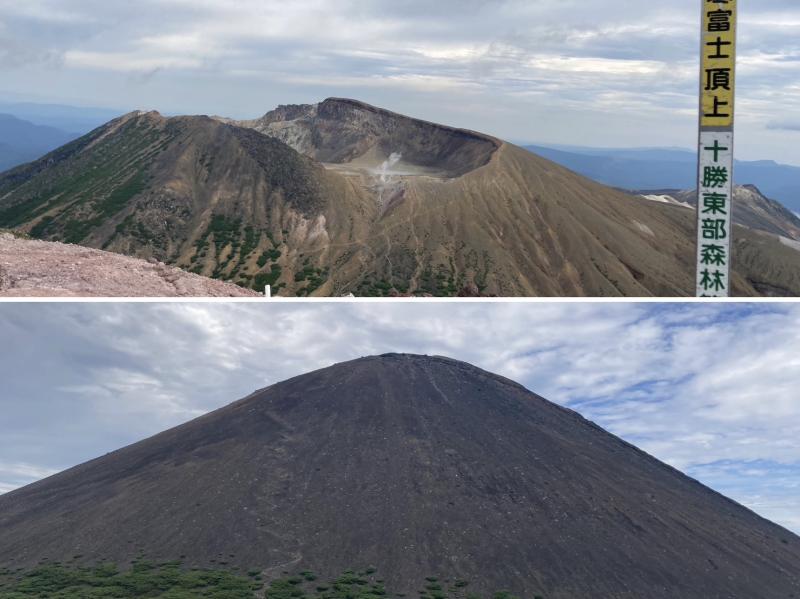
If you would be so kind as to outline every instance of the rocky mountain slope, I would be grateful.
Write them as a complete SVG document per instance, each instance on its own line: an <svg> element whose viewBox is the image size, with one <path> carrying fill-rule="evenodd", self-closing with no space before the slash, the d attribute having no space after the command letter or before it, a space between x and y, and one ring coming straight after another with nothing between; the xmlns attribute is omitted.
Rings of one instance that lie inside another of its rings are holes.
<svg viewBox="0 0 800 599"><path fill-rule="evenodd" d="M735 186L733 195L734 205L732 216L736 223L750 228L795 240L800 240L800 218L780 203L768 198L754 185ZM644 191L636 192L647 199L680 205L695 208L697 203L697 190L683 190L665 189L667 190Z"/></svg>
<svg viewBox="0 0 800 599"><path fill-rule="evenodd" d="M307 281L320 281L326 274L303 259L302 253L327 246L329 232L345 234L353 214L359 214L360 204L349 201L358 197L344 180L280 142L246 129L229 126L205 117L165 118L153 112L127 114L32 164L8 172L0 178L0 222L47 240L59 240L146 258L153 257L203 275L229 280L261 291L266 283L280 288L281 270L286 267L284 278L294 291L300 290L294 275L307 271Z"/></svg>
<svg viewBox="0 0 800 599"><path fill-rule="evenodd" d="M0 568L29 567L44 559L85 563L103 559L124 563L142 554L153 560L182 559L188 565L224 564L263 571L267 577L308 569L326 578L350 568L377 567L391 587L409 594L426 584L423 576L484 581L488 589L507 588L526 597L636 599L720 599L732 597L787 598L800 594L800 539L599 428L574 412L558 407L504 378L447 358L390 354L343 363L270 386L228 406L173 429L0 497Z"/></svg>
<svg viewBox="0 0 800 599"><path fill-rule="evenodd" d="M55 242L22 239L0 231L0 297L234 297L256 297L261 295L233 284L192 274L154 260L146 261L109 252Z"/></svg>
<svg viewBox="0 0 800 599"><path fill-rule="evenodd" d="M488 163L501 142L485 135L419 120L384 110L353 100L333 98L316 105L283 106L254 121L242 121L237 124L279 139L296 150L330 166L349 165L341 169L346 172L360 171L367 175L378 173L386 176L419 174L441 179L456 178Z"/></svg>
<svg viewBox="0 0 800 599"><path fill-rule="evenodd" d="M68 241L145 258L153 257L195 272L261 290L266 283L285 295L387 295L391 293L452 295L471 287L486 295L573 296L672 296L693 294L693 218L674 207L641 202L624 193L599 185L515 146L481 134L423 122L350 100L330 99L316 105L282 107L254 121L240 122L202 117L165 118L155 113L131 113L31 164L0 175L0 226L15 227L43 239ZM737 261L733 282L736 295L800 295L799 252L774 238L742 228L736 239L753 256Z"/></svg>

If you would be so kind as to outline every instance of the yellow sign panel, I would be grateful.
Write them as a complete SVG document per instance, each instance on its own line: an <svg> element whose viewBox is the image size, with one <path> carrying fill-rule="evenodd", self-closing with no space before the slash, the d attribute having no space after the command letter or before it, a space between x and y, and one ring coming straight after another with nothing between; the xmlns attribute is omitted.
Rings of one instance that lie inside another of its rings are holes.
<svg viewBox="0 0 800 599"><path fill-rule="evenodd" d="M733 126L734 114L737 4L736 0L704 0L701 72L701 119L700 123L702 128L729 128Z"/></svg>

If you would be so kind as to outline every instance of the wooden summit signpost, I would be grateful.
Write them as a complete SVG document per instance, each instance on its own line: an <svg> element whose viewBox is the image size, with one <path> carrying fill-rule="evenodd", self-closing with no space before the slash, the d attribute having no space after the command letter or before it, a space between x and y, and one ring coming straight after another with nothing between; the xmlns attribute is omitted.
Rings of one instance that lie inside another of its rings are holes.
<svg viewBox="0 0 800 599"><path fill-rule="evenodd" d="M698 297L728 297L730 293L731 243L732 230L731 213L733 177L734 116L737 0L701 0L703 5L701 57L697 219L697 269L696 288Z"/></svg>

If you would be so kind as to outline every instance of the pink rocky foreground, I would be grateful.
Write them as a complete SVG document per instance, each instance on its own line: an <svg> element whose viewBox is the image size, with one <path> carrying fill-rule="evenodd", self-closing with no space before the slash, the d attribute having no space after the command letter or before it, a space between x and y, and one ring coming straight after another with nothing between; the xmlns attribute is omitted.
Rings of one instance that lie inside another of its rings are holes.
<svg viewBox="0 0 800 599"><path fill-rule="evenodd" d="M256 297L260 294L232 284L189 273L153 260L147 261L75 245L18 238L8 233L0 233L0 296L5 297Z"/></svg>

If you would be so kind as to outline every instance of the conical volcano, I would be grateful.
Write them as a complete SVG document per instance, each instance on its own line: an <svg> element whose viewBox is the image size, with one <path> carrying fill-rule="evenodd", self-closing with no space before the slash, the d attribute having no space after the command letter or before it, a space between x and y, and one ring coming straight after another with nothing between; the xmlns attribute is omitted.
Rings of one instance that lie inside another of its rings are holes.
<svg viewBox="0 0 800 599"><path fill-rule="evenodd" d="M551 403L507 379L447 358L391 354L346 362L284 381L183 425L0 497L0 567L30 567L42 559L127 562L142 554L154 559L182 559L186 565L230 564L274 574L308 569L326 577L350 568L376 566L394 589L414 594L428 576L470 579L490 590L505 587L525 597L566 598L800 598L800 539L605 431L574 412Z"/></svg>

